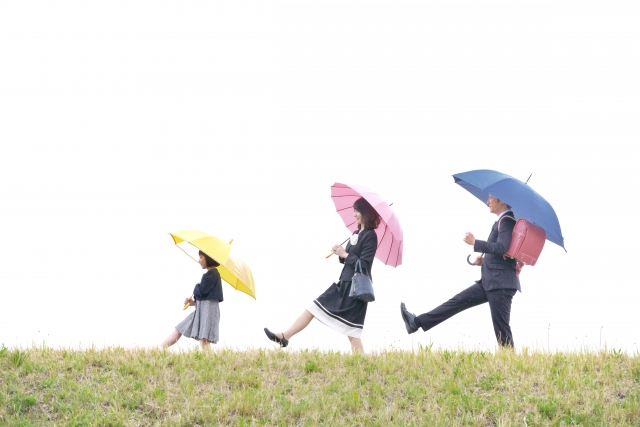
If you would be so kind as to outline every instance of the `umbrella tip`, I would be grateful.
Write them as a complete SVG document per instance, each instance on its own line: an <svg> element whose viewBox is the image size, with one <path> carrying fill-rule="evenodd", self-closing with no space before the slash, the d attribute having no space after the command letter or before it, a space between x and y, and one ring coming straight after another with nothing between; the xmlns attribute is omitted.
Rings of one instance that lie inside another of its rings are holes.
<svg viewBox="0 0 640 427"><path fill-rule="evenodd" d="M230 244L233 242L233 238L227 243Z"/></svg>
<svg viewBox="0 0 640 427"><path fill-rule="evenodd" d="M526 184L528 184L529 179L531 178L532 174L530 174L530 175L525 183Z"/></svg>

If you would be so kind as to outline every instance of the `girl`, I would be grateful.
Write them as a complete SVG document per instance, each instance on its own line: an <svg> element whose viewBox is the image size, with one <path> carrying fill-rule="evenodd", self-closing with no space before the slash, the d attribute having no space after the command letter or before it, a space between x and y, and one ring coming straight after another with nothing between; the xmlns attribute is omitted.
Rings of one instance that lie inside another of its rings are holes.
<svg viewBox="0 0 640 427"><path fill-rule="evenodd" d="M182 335L199 341L202 348L208 348L210 342L217 343L219 339L219 326L220 316L219 303L223 301L223 295L221 279L220 275L216 268L220 264L199 250L199 262L202 268L208 270L202 277L201 282L196 285L193 292L193 299L189 298L185 299L184 304L195 305L195 311L190 314L181 322L176 326L174 331L164 340L161 347L166 348L176 343Z"/></svg>

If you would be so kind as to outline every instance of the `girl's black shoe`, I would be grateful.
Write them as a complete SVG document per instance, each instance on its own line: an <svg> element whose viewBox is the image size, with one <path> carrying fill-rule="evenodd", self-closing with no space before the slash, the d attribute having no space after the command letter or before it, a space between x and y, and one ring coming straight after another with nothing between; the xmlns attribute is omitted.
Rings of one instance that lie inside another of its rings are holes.
<svg viewBox="0 0 640 427"><path fill-rule="evenodd" d="M279 343L281 347L287 347L288 343L288 339L284 338L284 334L282 334L283 338L279 338L272 332L267 328L264 328L265 334L267 335L268 339L274 342Z"/></svg>

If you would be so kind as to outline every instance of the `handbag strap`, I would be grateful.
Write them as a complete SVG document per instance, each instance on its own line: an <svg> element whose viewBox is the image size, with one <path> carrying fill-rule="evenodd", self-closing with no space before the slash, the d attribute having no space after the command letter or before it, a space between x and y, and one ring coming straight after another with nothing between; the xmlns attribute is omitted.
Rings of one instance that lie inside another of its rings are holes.
<svg viewBox="0 0 640 427"><path fill-rule="evenodd" d="M356 263L354 274L355 272L359 272L363 275L370 277L370 274L367 274L365 270L362 267L361 262L359 257Z"/></svg>
<svg viewBox="0 0 640 427"><path fill-rule="evenodd" d="M364 274L361 266L361 262L359 258L358 259L356 262L355 268L355 272L361 272L359 273Z"/></svg>

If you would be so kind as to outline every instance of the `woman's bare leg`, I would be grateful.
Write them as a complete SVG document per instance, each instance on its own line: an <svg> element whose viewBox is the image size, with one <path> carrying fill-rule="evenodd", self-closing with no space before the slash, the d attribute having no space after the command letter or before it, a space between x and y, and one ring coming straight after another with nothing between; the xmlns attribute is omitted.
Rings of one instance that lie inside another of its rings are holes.
<svg viewBox="0 0 640 427"><path fill-rule="evenodd" d="M361 339L352 337L348 337L351 344L353 354L354 353L361 353L364 351L362 341Z"/></svg>
<svg viewBox="0 0 640 427"><path fill-rule="evenodd" d="M179 340L182 335L180 332L174 329L174 331L165 339L161 345L162 348L167 348L174 344Z"/></svg>
<svg viewBox="0 0 640 427"><path fill-rule="evenodd" d="M314 317L308 310L305 310L284 333L276 333L275 335L280 338L284 337L288 340L295 335L307 327Z"/></svg>
<svg viewBox="0 0 640 427"><path fill-rule="evenodd" d="M209 349L209 341L207 339L203 338L199 340L200 344L200 347L203 349Z"/></svg>

